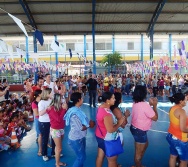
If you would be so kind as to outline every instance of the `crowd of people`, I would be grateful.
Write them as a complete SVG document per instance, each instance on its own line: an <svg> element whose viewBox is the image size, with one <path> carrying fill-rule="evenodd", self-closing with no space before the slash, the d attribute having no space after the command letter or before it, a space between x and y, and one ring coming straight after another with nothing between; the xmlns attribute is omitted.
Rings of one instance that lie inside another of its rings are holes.
<svg viewBox="0 0 188 167"><path fill-rule="evenodd" d="M187 147L188 135L187 119L188 108L186 108L186 104L188 92L188 75L182 76L177 74L172 77L168 75L156 76L149 75L144 78L138 74L134 76L133 74L121 75L98 75L92 74L87 77L63 75L54 82L52 82L51 74L47 74L38 76L37 83L33 85L33 77L26 79L24 83L25 92L19 98L17 94L9 94L9 86L5 80L1 85L0 96L5 98L0 104L0 149L5 150L12 148L16 149L20 147L20 141L24 133L31 128L26 124L34 118L34 122L36 131L36 141L38 144L38 150L37 155L42 157L43 161L48 161L49 157L47 154L48 147L51 147L51 157L55 157L56 163L56 167L67 166L66 162L61 162L59 157L63 156L62 151L62 142L64 135L64 130L65 126L70 126L68 137L68 143L75 153L76 157L72 167L83 167L86 156L86 141L87 129L96 127L95 133L98 150L96 161L96 167L102 167L105 156L108 162L108 167L122 167L117 161L119 153L116 153L111 156L107 154L108 147L107 145L108 141L113 141L120 140L120 144L123 148L123 131L127 123L127 118L131 115L129 110L124 110L119 106L122 102L122 95L132 96L133 101L130 130L135 142L135 156L134 154L135 167L142 167L142 159L148 146L147 132L150 128L153 121L157 121L158 117L157 106L158 101L156 96L168 96L170 101L176 103L169 111L170 124L167 137L170 147L170 154L169 166L174 167L178 156L180 160L180 166L183 167L187 165L188 157L188 151ZM96 108L96 120L90 120L85 114L81 107L87 92L89 96L88 102L90 107ZM19 141L13 142L12 136L14 133ZM148 93L150 97L148 101L146 101ZM97 108L97 96L99 105Z"/></svg>

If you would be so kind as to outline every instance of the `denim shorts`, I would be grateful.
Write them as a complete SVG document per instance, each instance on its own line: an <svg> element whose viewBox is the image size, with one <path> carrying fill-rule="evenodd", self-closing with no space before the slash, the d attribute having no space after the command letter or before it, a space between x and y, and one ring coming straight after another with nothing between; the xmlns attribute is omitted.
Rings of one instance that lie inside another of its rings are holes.
<svg viewBox="0 0 188 167"><path fill-rule="evenodd" d="M106 152L105 149L104 139L100 138L96 136L96 139L98 144L98 148L102 149L104 152L105 153Z"/></svg>
<svg viewBox="0 0 188 167"><path fill-rule="evenodd" d="M188 142L184 142L178 139L174 136L172 134L168 133L166 137L166 139L168 142L170 146L170 154L176 156L180 155L179 156L180 160L184 161L188 161Z"/></svg>
<svg viewBox="0 0 188 167"><path fill-rule="evenodd" d="M135 142L144 144L145 143L147 142L147 131L144 131L137 128L132 125L131 124L130 130L134 138Z"/></svg>
<svg viewBox="0 0 188 167"><path fill-rule="evenodd" d="M54 138L59 138L64 135L64 129L56 129L50 128L50 133L53 139Z"/></svg>

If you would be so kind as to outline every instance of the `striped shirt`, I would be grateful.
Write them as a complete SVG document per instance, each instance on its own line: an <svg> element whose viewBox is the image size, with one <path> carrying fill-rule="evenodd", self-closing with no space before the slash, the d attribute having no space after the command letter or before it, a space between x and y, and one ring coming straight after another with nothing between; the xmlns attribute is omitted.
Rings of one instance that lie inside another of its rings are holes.
<svg viewBox="0 0 188 167"><path fill-rule="evenodd" d="M77 140L85 137L87 133L87 130L82 131L83 126L79 118L77 117L79 116L73 115L72 115L70 119L70 129L71 127L69 134L69 136L68 136L70 140Z"/></svg>

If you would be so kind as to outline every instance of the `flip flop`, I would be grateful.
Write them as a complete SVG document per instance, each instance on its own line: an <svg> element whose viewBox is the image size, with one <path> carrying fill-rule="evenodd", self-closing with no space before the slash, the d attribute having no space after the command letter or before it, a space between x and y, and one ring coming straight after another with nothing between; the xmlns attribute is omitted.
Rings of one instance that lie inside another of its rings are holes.
<svg viewBox="0 0 188 167"><path fill-rule="evenodd" d="M60 162L58 166L57 164L56 167L65 166L67 166L67 164L62 162Z"/></svg>

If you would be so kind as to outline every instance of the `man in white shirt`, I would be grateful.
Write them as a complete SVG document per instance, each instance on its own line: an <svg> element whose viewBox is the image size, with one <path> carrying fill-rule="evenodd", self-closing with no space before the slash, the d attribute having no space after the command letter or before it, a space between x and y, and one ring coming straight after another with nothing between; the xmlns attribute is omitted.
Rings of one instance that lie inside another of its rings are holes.
<svg viewBox="0 0 188 167"><path fill-rule="evenodd" d="M53 96L55 92L56 93L55 85L54 82L51 82L51 76L48 72L45 76L46 81L44 82L44 86L48 86L47 87L52 89L52 94Z"/></svg>

